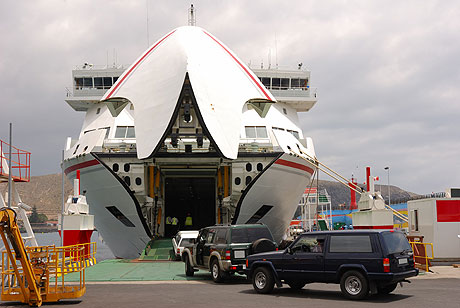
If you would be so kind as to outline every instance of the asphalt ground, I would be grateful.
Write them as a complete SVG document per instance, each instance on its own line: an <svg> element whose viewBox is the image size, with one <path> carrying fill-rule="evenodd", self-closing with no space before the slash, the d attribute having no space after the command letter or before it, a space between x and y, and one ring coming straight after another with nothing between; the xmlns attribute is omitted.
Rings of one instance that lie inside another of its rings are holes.
<svg viewBox="0 0 460 308"><path fill-rule="evenodd" d="M425 276L411 279L411 284L404 283L403 288L399 287L391 294L383 296L375 295L361 301L351 301L344 298L341 293L339 285L333 284L309 284L299 291L293 290L286 286L280 289L275 289L273 294L265 295L257 294L250 283L240 276L220 284L212 283L210 275L199 281L174 281L88 282L87 287L87 293L79 300L66 300L56 303L45 303L43 307L102 307L106 308L131 307L239 307L261 307L265 308L274 307L325 307L329 308L340 307L387 307L392 306L400 308L407 307L451 307L460 308L460 278L438 278L444 276L435 274L432 277ZM28 306L18 303L1 303L0 307L26 307Z"/></svg>

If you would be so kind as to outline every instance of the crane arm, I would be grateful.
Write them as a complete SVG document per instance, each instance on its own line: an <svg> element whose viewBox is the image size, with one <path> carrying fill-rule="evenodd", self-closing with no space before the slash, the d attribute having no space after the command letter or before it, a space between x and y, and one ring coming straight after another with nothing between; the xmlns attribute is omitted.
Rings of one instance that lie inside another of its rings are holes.
<svg viewBox="0 0 460 308"><path fill-rule="evenodd" d="M24 297L24 302L29 303L28 305L41 306L42 302L42 298L40 292L39 283L36 279L34 272L27 253L25 249L24 243L17 224L16 213L13 209L4 207L0 209L0 233L9 257L13 266L15 274L18 279L22 293ZM27 282L27 289L24 280L19 279L20 275L16 261L19 260L21 264L23 273ZM14 250L15 256L12 255Z"/></svg>

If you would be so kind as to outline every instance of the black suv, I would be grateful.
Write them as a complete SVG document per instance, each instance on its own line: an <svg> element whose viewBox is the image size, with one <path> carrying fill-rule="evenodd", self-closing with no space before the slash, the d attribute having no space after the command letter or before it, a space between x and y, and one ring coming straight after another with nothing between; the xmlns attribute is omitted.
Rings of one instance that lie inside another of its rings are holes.
<svg viewBox="0 0 460 308"><path fill-rule="evenodd" d="M182 255L182 259L185 263L185 274L190 277L199 269L211 270L212 278L215 282L219 282L231 274L236 272L244 274L246 257L251 254L276 250L276 244L268 227L262 224L245 224L243 225L218 225L201 229L197 238L191 244L185 245Z"/></svg>
<svg viewBox="0 0 460 308"><path fill-rule="evenodd" d="M361 230L357 231L332 231L304 233L283 251L252 255L247 258L247 277L252 280L254 289L260 293L270 293L273 289L275 284L280 288L283 282L287 283L291 288L300 289L307 283L315 282L334 283L340 283L342 293L349 299L362 299L370 293L388 294L396 288L398 282L407 282L406 278L418 275L418 269L414 268L413 255L410 244L402 232L391 230Z"/></svg>

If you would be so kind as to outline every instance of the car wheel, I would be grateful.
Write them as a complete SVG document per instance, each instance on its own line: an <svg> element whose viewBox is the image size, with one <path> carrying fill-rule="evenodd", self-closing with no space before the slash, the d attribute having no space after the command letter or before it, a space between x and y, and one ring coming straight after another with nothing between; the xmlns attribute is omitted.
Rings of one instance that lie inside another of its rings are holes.
<svg viewBox="0 0 460 308"><path fill-rule="evenodd" d="M188 254L185 254L185 272L186 276L191 277L194 275L194 271L190 263L189 257Z"/></svg>
<svg viewBox="0 0 460 308"><path fill-rule="evenodd" d="M211 273L213 281L217 283L222 282L224 277L223 273L219 265L219 263L217 259L213 259L212 263L211 264Z"/></svg>
<svg viewBox="0 0 460 308"><path fill-rule="evenodd" d="M367 280L364 275L357 271L347 271L342 277L340 283L341 290L345 297L355 300L359 300L364 298L368 295L369 291L369 285Z"/></svg>
<svg viewBox="0 0 460 308"><path fill-rule="evenodd" d="M287 283L290 287L291 288L295 290L299 290L303 288L304 287L306 283L298 281L293 281L291 282L287 282Z"/></svg>
<svg viewBox="0 0 460 308"><path fill-rule="evenodd" d="M379 294L388 294L395 290L396 286L397 288L397 283L395 283L381 287L377 287L377 290Z"/></svg>
<svg viewBox="0 0 460 308"><path fill-rule="evenodd" d="M252 276L252 280L253 286L256 292L264 294L271 293L274 287L274 279L273 274L270 269L269 269L265 267L259 267L254 270L254 272Z"/></svg>

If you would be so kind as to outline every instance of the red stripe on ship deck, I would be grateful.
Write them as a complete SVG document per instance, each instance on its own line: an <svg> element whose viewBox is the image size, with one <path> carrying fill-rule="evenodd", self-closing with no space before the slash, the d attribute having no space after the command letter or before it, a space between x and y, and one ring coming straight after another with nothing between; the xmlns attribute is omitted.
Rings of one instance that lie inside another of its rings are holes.
<svg viewBox="0 0 460 308"><path fill-rule="evenodd" d="M165 36L152 47L136 62L122 78L113 88L108 95L106 99L109 99L114 92L123 82L139 64L161 43L167 38L175 32L177 30L174 30Z"/></svg>
<svg viewBox="0 0 460 308"><path fill-rule="evenodd" d="M294 168L302 170L312 174L314 173L313 169L312 169L307 166L297 163L281 159L279 159L274 163L277 164Z"/></svg>
<svg viewBox="0 0 460 308"><path fill-rule="evenodd" d="M64 170L66 171L64 171L66 175L71 172L76 170L81 169L92 166L98 165L99 163L100 162L95 159L93 160L92 160L80 163L69 167Z"/></svg>
<svg viewBox="0 0 460 308"><path fill-rule="evenodd" d="M272 101L272 100L264 88L260 83L260 80L258 83L254 77L234 55L228 50L215 38L210 34L203 30L203 32L207 35L213 40L227 52L234 60L245 72L252 80L263 93L268 100Z"/></svg>

